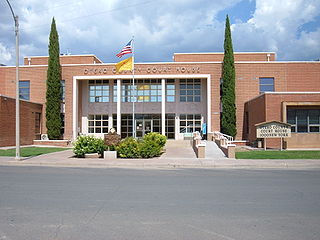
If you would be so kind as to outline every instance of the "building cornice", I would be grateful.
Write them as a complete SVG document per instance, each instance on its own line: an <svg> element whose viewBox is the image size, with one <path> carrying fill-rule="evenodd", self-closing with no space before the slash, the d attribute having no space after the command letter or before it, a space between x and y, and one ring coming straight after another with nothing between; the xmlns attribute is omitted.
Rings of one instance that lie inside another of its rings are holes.
<svg viewBox="0 0 320 240"><path fill-rule="evenodd" d="M236 61L235 64L294 64L298 63L311 64L320 64L320 61L268 61ZM134 63L137 65L157 65L170 64L174 65L185 64L222 64L222 62L218 61L209 61L207 62L152 62ZM115 63L93 63L91 64L61 64L62 67L75 66L108 66L117 64ZM20 68L24 68L41 67L46 67L49 65L22 65L18 67ZM14 68L17 66L0 66L0 68Z"/></svg>

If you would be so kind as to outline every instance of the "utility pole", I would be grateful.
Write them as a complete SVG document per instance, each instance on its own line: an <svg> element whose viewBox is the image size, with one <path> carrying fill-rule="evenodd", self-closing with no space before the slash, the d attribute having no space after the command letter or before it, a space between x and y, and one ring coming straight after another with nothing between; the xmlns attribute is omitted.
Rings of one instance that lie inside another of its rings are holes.
<svg viewBox="0 0 320 240"><path fill-rule="evenodd" d="M20 160L20 108L19 85L19 25L18 16L14 14L14 12L9 1L7 0L6 0L10 8L15 24L15 30L16 50L16 155L15 159L18 160Z"/></svg>

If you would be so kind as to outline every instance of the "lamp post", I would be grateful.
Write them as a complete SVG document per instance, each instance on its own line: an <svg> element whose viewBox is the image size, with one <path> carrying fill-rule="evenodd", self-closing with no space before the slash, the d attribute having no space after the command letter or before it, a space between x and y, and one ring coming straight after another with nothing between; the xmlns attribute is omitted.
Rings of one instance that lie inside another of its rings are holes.
<svg viewBox="0 0 320 240"><path fill-rule="evenodd" d="M19 92L19 27L18 16L14 14L14 12L9 1L7 0L6 0L10 8L15 24L15 29L16 49L16 155L15 159L18 160L20 160L20 111Z"/></svg>

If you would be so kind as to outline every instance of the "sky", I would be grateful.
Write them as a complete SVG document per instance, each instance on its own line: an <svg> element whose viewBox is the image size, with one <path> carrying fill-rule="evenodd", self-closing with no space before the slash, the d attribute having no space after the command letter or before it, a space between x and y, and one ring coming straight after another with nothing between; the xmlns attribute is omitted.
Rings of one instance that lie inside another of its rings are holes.
<svg viewBox="0 0 320 240"><path fill-rule="evenodd" d="M54 16L59 36L61 54L94 54L105 63L118 61L116 54L134 37L135 62L172 62L173 53L208 52L223 52L224 31L226 15L230 18L234 52L276 52L278 61L311 61L320 59L320 0L190 0L84 0L10 0L14 13L19 16L20 30L20 64L24 56L48 56L48 46L51 21ZM15 65L15 46L14 21L6 0L0 0L0 63L7 65Z"/></svg>

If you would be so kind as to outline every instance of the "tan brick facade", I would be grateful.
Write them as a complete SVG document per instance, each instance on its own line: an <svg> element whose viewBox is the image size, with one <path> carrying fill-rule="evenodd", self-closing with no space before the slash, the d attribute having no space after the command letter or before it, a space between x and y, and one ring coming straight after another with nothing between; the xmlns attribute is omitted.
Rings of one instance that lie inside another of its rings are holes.
<svg viewBox="0 0 320 240"><path fill-rule="evenodd" d="M320 62L277 62L275 53L235 53L236 83L237 130L238 133L236 139L240 140L245 139L252 139L251 135L246 133L245 116L246 109L245 103L255 98L260 95L259 84L259 77L270 77L274 78L274 92L320 92ZM210 85L211 95L210 99L211 109L211 131L220 131L220 86L221 70L223 57L222 53L197 53L193 54L174 54L174 62L158 63L135 63L135 75L143 75L145 76L160 75L164 78L170 75L181 75L181 76L198 74L209 75L211 80ZM121 74L115 74L114 70L115 64L105 64L93 55L85 55L83 56L61 56L62 72L62 78L65 82L65 130L64 139L71 139L73 135L73 80L74 76L86 76L90 77L97 76L105 76L117 78L122 75L130 75L130 72L125 72ZM43 104L42 112L45 113L45 97L46 87L47 57L31 57L29 61L27 57L24 60L25 66L20 67L20 80L30 80L30 101ZM257 108L262 113L258 115L254 112L249 111L249 118L254 122L269 120L279 120L280 112L268 101L281 101L278 96L271 99L266 99L266 95L262 95L248 105L250 108ZM5 67L0 67L0 94L15 97L15 67ZM45 117L42 113L42 133L46 133L45 124ZM82 106L80 100L78 104L79 112L79 124L81 124L80 117ZM319 94L317 94L312 98L319 98ZM81 91L78 96L81 100ZM303 98L299 97L297 101Z"/></svg>

